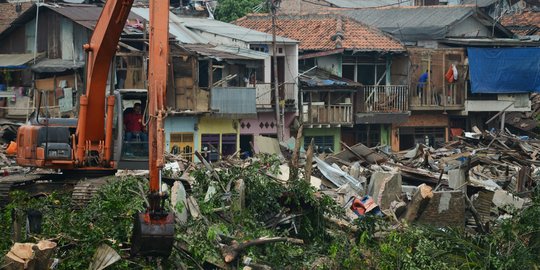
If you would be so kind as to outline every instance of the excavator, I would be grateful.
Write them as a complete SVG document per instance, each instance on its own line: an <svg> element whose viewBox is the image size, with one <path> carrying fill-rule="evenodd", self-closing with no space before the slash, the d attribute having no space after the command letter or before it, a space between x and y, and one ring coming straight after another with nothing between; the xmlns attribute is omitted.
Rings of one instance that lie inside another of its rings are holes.
<svg viewBox="0 0 540 270"><path fill-rule="evenodd" d="M78 119L39 118L39 107L35 119L20 127L17 134L17 149L16 160L19 165L24 166L60 170L67 178L72 173L88 174L97 173L113 173L120 168L123 137L121 106L129 99L146 99L148 116L148 147L149 193L147 197L148 205L146 211L135 215L133 228L131 254L143 256L169 256L174 240L174 215L165 209L166 194L161 189L161 173L164 163L164 135L163 122L166 115L165 102L169 49L168 23L169 19L169 1L150 0L149 54L148 91L114 91L111 83L109 94L106 93L110 67L116 52L119 40L132 6L134 0L107 0L89 42L83 46L87 55L85 91L80 97Z"/></svg>

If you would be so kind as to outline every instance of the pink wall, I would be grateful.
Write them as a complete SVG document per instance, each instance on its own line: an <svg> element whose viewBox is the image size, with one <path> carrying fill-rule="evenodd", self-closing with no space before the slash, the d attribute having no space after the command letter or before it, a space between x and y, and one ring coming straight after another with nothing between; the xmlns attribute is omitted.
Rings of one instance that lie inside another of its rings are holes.
<svg viewBox="0 0 540 270"><path fill-rule="evenodd" d="M240 130L240 134L260 135L261 134L276 134L277 131L276 126L275 113L271 112L266 113L258 113L258 119L242 119L239 126ZM295 115L294 113L285 113L284 135L284 139L288 139L290 136L290 126L294 119Z"/></svg>

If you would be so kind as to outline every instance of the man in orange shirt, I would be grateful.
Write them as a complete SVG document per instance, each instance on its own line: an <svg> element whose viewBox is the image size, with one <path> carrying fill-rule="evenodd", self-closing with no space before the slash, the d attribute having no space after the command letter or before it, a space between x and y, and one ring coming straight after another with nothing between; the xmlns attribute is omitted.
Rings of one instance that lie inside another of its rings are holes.
<svg viewBox="0 0 540 270"><path fill-rule="evenodd" d="M145 127L143 122L143 118L141 112L141 103L135 103L133 107L133 112L127 113L124 117L124 122L126 133L126 141L132 141L136 140L141 141L147 141L148 137L145 131Z"/></svg>

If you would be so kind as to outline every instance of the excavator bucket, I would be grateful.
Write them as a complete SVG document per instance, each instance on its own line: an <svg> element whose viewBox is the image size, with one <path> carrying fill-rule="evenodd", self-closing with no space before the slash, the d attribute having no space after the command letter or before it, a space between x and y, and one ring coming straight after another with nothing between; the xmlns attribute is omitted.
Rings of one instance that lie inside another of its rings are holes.
<svg viewBox="0 0 540 270"><path fill-rule="evenodd" d="M168 257L170 255L174 241L174 214L169 213L159 217L151 217L147 211L146 213L137 213L134 217L134 225L132 237L132 243L131 252L132 256Z"/></svg>

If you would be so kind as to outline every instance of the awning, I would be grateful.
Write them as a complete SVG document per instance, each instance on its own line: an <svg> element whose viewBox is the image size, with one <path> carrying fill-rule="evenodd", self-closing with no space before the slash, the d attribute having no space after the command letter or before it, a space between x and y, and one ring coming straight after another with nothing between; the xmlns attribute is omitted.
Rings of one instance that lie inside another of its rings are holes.
<svg viewBox="0 0 540 270"><path fill-rule="evenodd" d="M33 60L34 56L33 54L0 54L0 68L7 69L18 69L27 68L26 64L31 61Z"/></svg>
<svg viewBox="0 0 540 270"><path fill-rule="evenodd" d="M56 59L44 59L31 67L32 71L39 73L57 73L64 72L68 70L72 70L77 69L84 67L84 62L74 61L70 60Z"/></svg>

